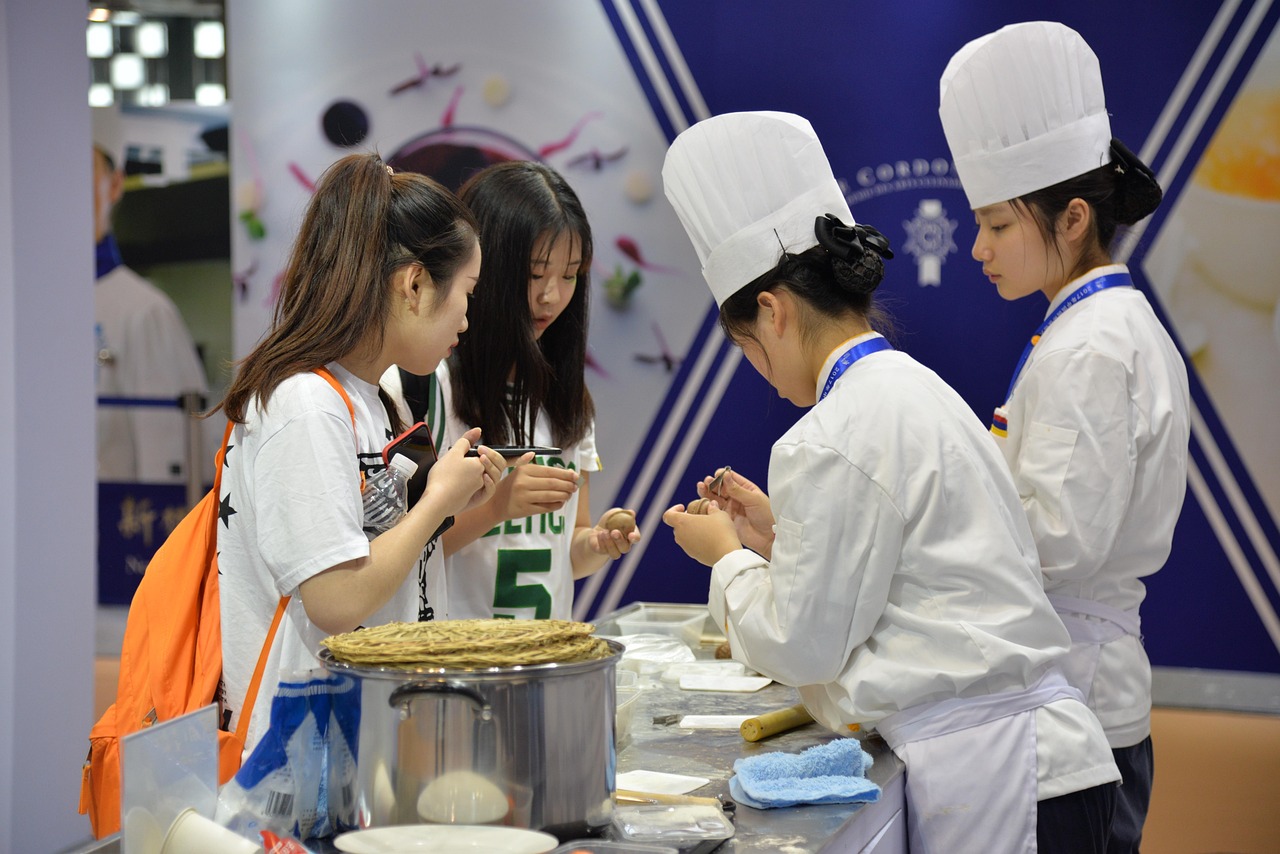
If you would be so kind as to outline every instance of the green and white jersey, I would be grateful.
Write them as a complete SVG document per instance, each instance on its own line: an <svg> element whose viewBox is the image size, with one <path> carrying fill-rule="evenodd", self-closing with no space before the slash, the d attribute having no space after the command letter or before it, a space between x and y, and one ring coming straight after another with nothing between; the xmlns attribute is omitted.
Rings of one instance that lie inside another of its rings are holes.
<svg viewBox="0 0 1280 854"><path fill-rule="evenodd" d="M455 619L503 617L521 619L572 619L573 579L570 550L580 495L576 492L561 510L504 522L445 560L448 618ZM436 412L427 413L434 436L444 435L438 447L447 448L469 428L454 416L448 365L442 363L435 373L444 406L444 419ZM534 463L585 472L601 470L593 427L579 443L562 449L560 456L534 458ZM555 447L548 419L543 412L533 430L533 444Z"/></svg>

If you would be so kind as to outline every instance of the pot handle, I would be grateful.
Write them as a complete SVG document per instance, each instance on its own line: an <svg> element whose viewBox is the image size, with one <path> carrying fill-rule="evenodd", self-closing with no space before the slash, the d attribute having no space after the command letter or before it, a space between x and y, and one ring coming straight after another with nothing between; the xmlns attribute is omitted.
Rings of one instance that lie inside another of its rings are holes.
<svg viewBox="0 0 1280 854"><path fill-rule="evenodd" d="M474 689L458 682L420 681L405 684L394 689L389 698L389 705L394 708L400 708L405 714L409 714L409 703L419 695L432 694L456 695L468 700L474 705L481 720L488 721L492 719L492 708L482 695Z"/></svg>

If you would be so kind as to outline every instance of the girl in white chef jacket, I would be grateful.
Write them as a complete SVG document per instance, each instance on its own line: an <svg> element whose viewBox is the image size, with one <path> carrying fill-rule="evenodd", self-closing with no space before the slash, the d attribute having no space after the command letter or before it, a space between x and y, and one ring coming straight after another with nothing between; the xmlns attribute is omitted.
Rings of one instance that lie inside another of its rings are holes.
<svg viewBox="0 0 1280 854"><path fill-rule="evenodd" d="M1150 666L1141 641L1138 609L1146 594L1142 578L1159 570L1166 560L1184 496L1189 425L1188 383L1183 359L1124 265L1114 263L1108 249L1119 226L1133 224L1156 210L1162 190L1146 166L1110 134L1097 59L1079 35L1061 24L1037 22L1010 26L967 45L952 60L943 76L941 115L979 230L971 252L1001 296L1009 301L1042 293L1049 306L1014 372L1007 397L995 414L991 429L1008 463L1035 537L1047 593L1071 634L1071 652L1062 665L1071 684L1082 692L1102 724L1123 777L1109 852L1137 852L1151 791L1153 762L1150 734ZM1027 162L1023 169L1009 166L1011 156Z"/></svg>
<svg viewBox="0 0 1280 854"><path fill-rule="evenodd" d="M722 330L781 395L809 411L772 447L768 484L772 498L734 473L706 516L687 514L679 504L663 514L681 548L712 570L709 605L737 658L775 680L795 687L814 718L837 733L856 723L883 736L906 766L909 832L913 852L1102 851L1119 775L1097 721L1056 667L1070 640L1041 586L1032 539L1006 466L982 425L962 399L939 378L874 332L872 294L881 279L888 244L875 230L855 225L809 123L787 114L751 113L713 117L680 134L669 151L663 173L666 191L703 261L703 271L719 304Z"/></svg>
<svg viewBox="0 0 1280 854"><path fill-rule="evenodd" d="M427 542L446 517L488 498L501 475L502 457L484 448L478 457L465 457L479 431L461 436L432 469L422 498L385 532L365 525L361 493L366 476L384 468L380 451L399 428L393 406L378 385L379 376L394 362L428 374L467 328L466 309L481 263L473 217L448 190L423 175L392 172L376 154L352 154L329 166L312 195L285 271L271 329L241 364L221 407L233 425L221 486L221 521L218 532L225 728L234 730L261 649L281 597L290 596L271 649L246 739L246 756L268 728L273 692L281 677L318 667L319 642L325 636L392 621L416 621L421 613L420 586L427 587ZM326 368L350 403L313 371Z"/></svg>

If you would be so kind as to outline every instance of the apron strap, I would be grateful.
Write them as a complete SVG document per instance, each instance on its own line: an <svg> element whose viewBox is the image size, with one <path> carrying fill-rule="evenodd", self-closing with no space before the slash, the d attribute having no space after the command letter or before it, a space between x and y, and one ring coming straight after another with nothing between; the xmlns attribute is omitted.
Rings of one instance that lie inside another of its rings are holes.
<svg viewBox="0 0 1280 854"><path fill-rule="evenodd" d="M883 739L895 750L902 744L955 732L1026 711L1030 711L1059 700L1072 699L1085 703L1083 695L1068 684L1062 672L1056 666L1051 668L1034 684L1027 689L969 698L951 698L935 702L920 704L889 716L874 726Z"/></svg>
<svg viewBox="0 0 1280 854"><path fill-rule="evenodd" d="M1075 614L1099 618L1112 626L1099 626L1097 631L1090 632L1091 637L1077 637L1077 631L1073 630L1073 625L1080 627L1083 621L1075 620L1065 620L1073 641L1099 643L1117 639L1124 635L1140 636L1140 617L1136 608L1128 611L1121 610L1096 601L1050 594L1048 598L1055 611L1064 616ZM1115 629L1120 629L1120 634L1115 633Z"/></svg>

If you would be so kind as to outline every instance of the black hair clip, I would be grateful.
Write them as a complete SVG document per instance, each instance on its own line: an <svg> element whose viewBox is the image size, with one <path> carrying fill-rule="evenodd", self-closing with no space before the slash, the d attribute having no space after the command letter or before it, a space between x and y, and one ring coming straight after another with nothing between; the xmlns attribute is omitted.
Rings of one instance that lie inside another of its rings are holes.
<svg viewBox="0 0 1280 854"><path fill-rule="evenodd" d="M1110 148L1113 160L1112 165L1117 173L1122 176L1131 170L1136 171L1146 182L1158 187L1158 180L1149 167L1122 142L1116 138L1112 138Z"/></svg>
<svg viewBox="0 0 1280 854"><path fill-rule="evenodd" d="M848 263L855 263L870 250L886 260L894 258L887 238L877 230L869 226L859 224L851 227L846 225L834 215L829 213L815 218L815 234L820 245L833 256Z"/></svg>

